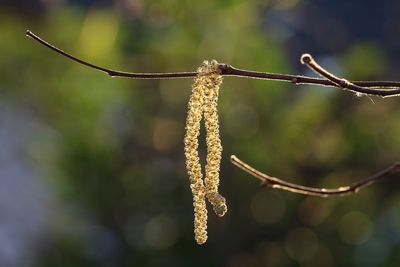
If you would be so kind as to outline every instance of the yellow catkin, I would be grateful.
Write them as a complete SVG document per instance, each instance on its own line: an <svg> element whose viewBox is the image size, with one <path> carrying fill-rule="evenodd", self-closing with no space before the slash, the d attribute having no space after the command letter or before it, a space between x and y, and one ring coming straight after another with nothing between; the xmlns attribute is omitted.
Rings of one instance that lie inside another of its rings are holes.
<svg viewBox="0 0 400 267"><path fill-rule="evenodd" d="M222 84L222 77L218 72L218 63L214 60L209 63L210 73L213 69L213 74L208 76L207 83L204 84L204 98L203 109L206 131L207 155L207 163L205 169L205 177L206 195L209 201L212 205L215 213L221 217L227 212L226 199L218 193L220 164L221 160L222 148L219 132L219 125L217 105L220 85Z"/></svg>
<svg viewBox="0 0 400 267"><path fill-rule="evenodd" d="M219 137L219 133L217 109L217 104L219 87L222 82L222 78L219 72L217 61L204 61L201 66L197 70L199 74L195 77L192 87L192 93L189 100L186 127L186 132L184 140L186 162L186 166L190 180L190 187L193 195L194 217L194 229L195 239L198 244L202 244L206 242L207 238L207 221L206 194L217 215L222 216L226 211L225 199L218 194L219 176L219 167L221 158L222 148ZM205 185L203 181L200 160L198 150L198 139L200 132L200 123L204 112L207 135L207 148L208 152L207 159Z"/></svg>
<svg viewBox="0 0 400 267"><path fill-rule="evenodd" d="M186 132L184 142L186 162L186 166L190 181L190 187L193 195L194 217L194 229L195 239L198 244L202 244L206 242L207 238L207 214L205 196L205 187L202 178L201 166L198 151L198 138L200 131L200 124L202 116L204 95L203 85L205 77L200 75L194 78L192 90L188 105L188 111L186 125ZM203 73L205 68L203 63L198 69L198 73Z"/></svg>

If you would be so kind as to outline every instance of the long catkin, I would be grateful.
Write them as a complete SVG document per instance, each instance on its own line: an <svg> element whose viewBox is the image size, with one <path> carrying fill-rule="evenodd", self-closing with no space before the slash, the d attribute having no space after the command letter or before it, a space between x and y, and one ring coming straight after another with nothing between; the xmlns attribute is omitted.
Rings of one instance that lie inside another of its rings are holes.
<svg viewBox="0 0 400 267"><path fill-rule="evenodd" d="M215 213L221 217L227 212L226 199L218 193L220 164L221 160L222 148L219 131L219 123L217 106L220 86L222 83L222 75L214 74L208 77L208 82L204 86L204 98L203 109L206 131L207 157L207 162L205 168L205 180L206 194L207 198L212 205ZM218 63L214 60L210 62L210 68L216 70L218 67Z"/></svg>
<svg viewBox="0 0 400 267"><path fill-rule="evenodd" d="M219 167L221 158L222 148L219 137L219 133L217 109L217 104L219 87L222 82L222 78L219 72L218 63L214 61L204 61L198 69L198 74L194 79L192 90L188 105L188 112L186 124L186 132L184 140L186 162L186 166L190 181L190 187L193 195L194 217L194 229L195 239L198 244L202 244L206 242L207 238L207 219L206 196L213 206L214 210L218 216L223 216L226 211L225 199L218 194L219 174ZM200 124L204 112L207 136L206 140L208 153L207 158L205 185L202 178L202 173L198 149L198 139L200 132Z"/></svg>
<svg viewBox="0 0 400 267"><path fill-rule="evenodd" d="M207 238L207 213L205 197L205 187L202 178L202 174L200 160L198 150L198 137L200 133L200 126L203 110L204 92L203 85L205 77L200 75L206 71L206 67L203 63L198 69L199 75L195 77L192 87L192 91L188 105L188 111L186 125L186 132L184 142L186 162L186 166L190 181L190 187L193 195L194 217L194 229L195 239L198 244L202 244L206 242Z"/></svg>

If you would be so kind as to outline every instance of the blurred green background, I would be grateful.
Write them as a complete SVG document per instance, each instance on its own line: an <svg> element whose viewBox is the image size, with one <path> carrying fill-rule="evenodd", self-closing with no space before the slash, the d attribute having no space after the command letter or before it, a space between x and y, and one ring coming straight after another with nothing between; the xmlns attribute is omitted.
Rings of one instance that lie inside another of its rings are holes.
<svg viewBox="0 0 400 267"><path fill-rule="evenodd" d="M184 125L191 80L134 80L114 78L71 62L25 37L25 30L29 29L69 52L100 65L128 71L147 72L192 71L205 59L213 59L242 68L271 72L312 74L297 61L302 52L310 52L327 68L350 79L400 79L400 32L397 1L355 1L289 0L279 1L235 0L213 1L136 0L92 1L41 0L37 1L1 1L0 7L0 266L62 267L67 266L263 266L280 267L303 266L400 266L400 176L393 176L353 196L326 199L300 196L271 189L261 189L257 180L233 166L228 159L232 153L262 171L303 185L333 187L348 184L386 167L400 158L400 98L388 99L361 97L335 89L226 77L220 93L220 114L223 155L220 190L227 199L229 210L225 217L218 218L209 212L209 239L204 246L194 243L192 198L184 163L183 146Z"/></svg>

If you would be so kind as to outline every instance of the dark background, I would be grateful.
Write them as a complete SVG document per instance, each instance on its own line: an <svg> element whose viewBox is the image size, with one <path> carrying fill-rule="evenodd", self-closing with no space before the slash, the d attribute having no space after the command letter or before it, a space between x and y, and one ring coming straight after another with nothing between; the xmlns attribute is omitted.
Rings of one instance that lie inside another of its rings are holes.
<svg viewBox="0 0 400 267"><path fill-rule="evenodd" d="M147 72L192 71L205 59L213 59L242 68L264 71L313 75L298 61L301 53L310 52L324 66L338 75L351 79L373 80L400 79L400 3L396 1L331 1L327 0L213 1L147 1L131 0L109 1L2 1L0 7L0 266L52 266L272 266L400 266L400 215L399 178L395 175L354 195L341 198L306 197L259 187L258 181L229 163L229 155L234 154L262 171L300 184L322 187L335 187L348 184L386 167L400 158L400 99L360 97L336 89L230 77L224 78L219 101L223 155L220 190L227 199L229 211L225 217L217 218L209 211L209 239L205 245L198 246L193 239L193 207L183 156L183 139L190 80L135 80L112 78L64 59L24 36L25 30L29 29L67 51L100 65L128 71Z"/></svg>

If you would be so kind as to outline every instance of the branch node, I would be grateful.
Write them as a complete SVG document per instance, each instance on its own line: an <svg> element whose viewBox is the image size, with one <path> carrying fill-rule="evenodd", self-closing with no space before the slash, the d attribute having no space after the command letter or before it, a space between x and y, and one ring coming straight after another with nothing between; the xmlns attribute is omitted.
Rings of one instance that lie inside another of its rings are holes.
<svg viewBox="0 0 400 267"><path fill-rule="evenodd" d="M230 65L223 63L219 63L218 66L221 75L225 75L223 74L227 75L231 74L232 70L232 67Z"/></svg>
<svg viewBox="0 0 400 267"><path fill-rule="evenodd" d="M338 83L341 88L347 88L352 84L347 80L342 78L342 79L339 80L339 83Z"/></svg>
<svg viewBox="0 0 400 267"><path fill-rule="evenodd" d="M291 80L291 84L292 83L297 85L299 82L298 83L298 78L297 77L293 77Z"/></svg>
<svg viewBox="0 0 400 267"><path fill-rule="evenodd" d="M261 181L260 186L264 188L272 186L271 185L271 184L268 180L264 179L265 180Z"/></svg>

